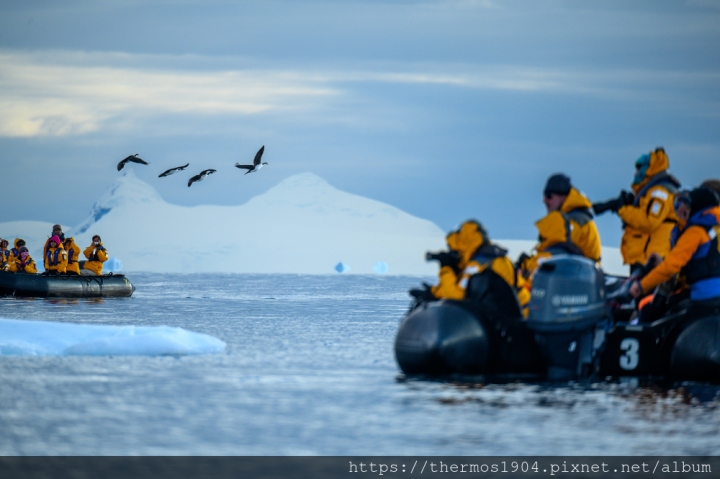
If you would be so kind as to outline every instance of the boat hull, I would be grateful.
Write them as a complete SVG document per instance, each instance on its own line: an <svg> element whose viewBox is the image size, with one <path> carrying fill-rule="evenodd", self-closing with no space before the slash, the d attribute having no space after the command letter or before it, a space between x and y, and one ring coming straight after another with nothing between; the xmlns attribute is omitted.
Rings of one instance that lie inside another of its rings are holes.
<svg viewBox="0 0 720 479"><path fill-rule="evenodd" d="M0 295L10 295L18 297L78 298L130 297L136 288L123 274L114 274L97 276L51 275L0 272Z"/></svg>

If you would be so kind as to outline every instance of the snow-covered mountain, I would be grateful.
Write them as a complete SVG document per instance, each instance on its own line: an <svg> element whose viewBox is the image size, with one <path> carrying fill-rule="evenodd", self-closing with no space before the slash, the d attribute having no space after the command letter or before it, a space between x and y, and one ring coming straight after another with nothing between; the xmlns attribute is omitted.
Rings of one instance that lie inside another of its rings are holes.
<svg viewBox="0 0 720 479"><path fill-rule="evenodd" d="M431 222L414 217L386 204L337 190L320 177L308 172L290 177L265 193L239 206L208 206L184 207L166 203L153 187L138 179L129 168L95 204L89 217L79 225L65 232L74 236L81 247L87 246L93 234L100 234L111 255L121 259L125 271L281 273L321 274L334 272L335 265L342 262L350 266L350 273L372 273L375 263L386 262L390 274L434 274L437 266L424 262L424 251L443 248L444 232Z"/></svg>
<svg viewBox="0 0 720 479"><path fill-rule="evenodd" d="M438 265L424 261L424 252L445 249L445 233L432 222L414 217L392 206L338 190L316 175L305 173L288 178L270 190L240 206L177 206L165 202L155 189L135 176L129 167L95 204L89 216L76 227L63 227L66 234L75 236L77 245L85 249L94 233L100 235L111 256L121 259L124 271L176 272L183 273L212 272L334 274L336 265L341 262L350 267L349 273L371 274L378 262L386 263L388 274L437 275ZM16 237L25 238L35 259L40 259L42 248L52 229L52 223L24 221L0 223L0 236L12 240ZM607 271L619 274L624 271L617 248L603 248L603 267ZM530 252L535 242L522 240L495 240L498 244L508 249L510 258L514 260L523 251Z"/></svg>

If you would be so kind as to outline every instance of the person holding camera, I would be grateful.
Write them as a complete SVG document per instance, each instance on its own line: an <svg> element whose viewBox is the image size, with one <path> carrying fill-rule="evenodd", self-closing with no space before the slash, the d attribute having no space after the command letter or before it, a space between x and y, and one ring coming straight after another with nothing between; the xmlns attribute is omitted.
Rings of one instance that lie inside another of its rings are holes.
<svg viewBox="0 0 720 479"><path fill-rule="evenodd" d="M593 211L598 215L608 211L616 213L623 222L624 231L620 248L624 263L630 266L631 274L644 265L654 252L662 258L670 251L670 235L678 220L674 210L674 197L680 187L680 182L667 172L669 165L669 160L663 148L660 147L648 154L642 155L635 163L636 172L632 184L633 193L622 191L618 197L605 202L593 204Z"/></svg>
<svg viewBox="0 0 720 479"><path fill-rule="evenodd" d="M103 263L108 260L108 255L99 235L94 235L92 238L92 244L85 249L83 253L87 259L83 269L84 275L89 274L87 272L100 276L102 273Z"/></svg>
<svg viewBox="0 0 720 479"><path fill-rule="evenodd" d="M547 211L547 215L535 223L539 236L539 242L532 257L523 253L517 262L516 266L524 278L529 279L537 268L539 262L544 258L557 254L570 254L581 255L599 263L601 258L601 243L599 233L590 210L591 204L590 200L572 185L569 177L561 173L557 173L548 178L543 193L543 202Z"/></svg>
<svg viewBox="0 0 720 479"><path fill-rule="evenodd" d="M511 287L516 296L521 307L529 302L529 290L524 287L524 280L516 275L513 264L506 255L507 251L492 243L484 227L478 221L470 220L463 223L457 231L449 234L447 238L450 252L426 255L426 259L439 261L441 266L439 283L430 289L434 299L453 299L458 300L465 299L469 281L474 275L489 272L495 274Z"/></svg>

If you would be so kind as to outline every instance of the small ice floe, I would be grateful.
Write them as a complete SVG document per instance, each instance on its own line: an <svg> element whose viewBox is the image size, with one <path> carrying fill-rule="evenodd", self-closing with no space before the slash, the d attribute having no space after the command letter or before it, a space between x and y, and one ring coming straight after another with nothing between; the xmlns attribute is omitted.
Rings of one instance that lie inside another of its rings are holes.
<svg viewBox="0 0 720 479"><path fill-rule="evenodd" d="M373 267L373 271L377 274L383 274L387 273L388 269L388 265L385 262L379 261L375 263Z"/></svg>
<svg viewBox="0 0 720 479"><path fill-rule="evenodd" d="M350 266L342 262L339 262L335 267L334 269L339 273L343 273L348 271L351 269Z"/></svg>
<svg viewBox="0 0 720 479"><path fill-rule="evenodd" d="M174 355L218 354L224 351L226 344L217 338L204 334L189 331L181 328L164 326L126 326L94 325L27 320L19 320L0 318L0 356L76 356L80 355L101 356L112 356L145 355L149 356Z"/></svg>

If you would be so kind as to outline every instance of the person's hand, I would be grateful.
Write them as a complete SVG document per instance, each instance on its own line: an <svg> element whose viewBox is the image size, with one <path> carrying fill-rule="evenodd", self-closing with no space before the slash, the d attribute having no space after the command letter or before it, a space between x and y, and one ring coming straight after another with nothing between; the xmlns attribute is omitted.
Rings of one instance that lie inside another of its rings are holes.
<svg viewBox="0 0 720 479"><path fill-rule="evenodd" d="M639 282L638 281L634 281L631 285L629 291L630 295L637 299L638 298L643 294L643 291L641 286Z"/></svg>

